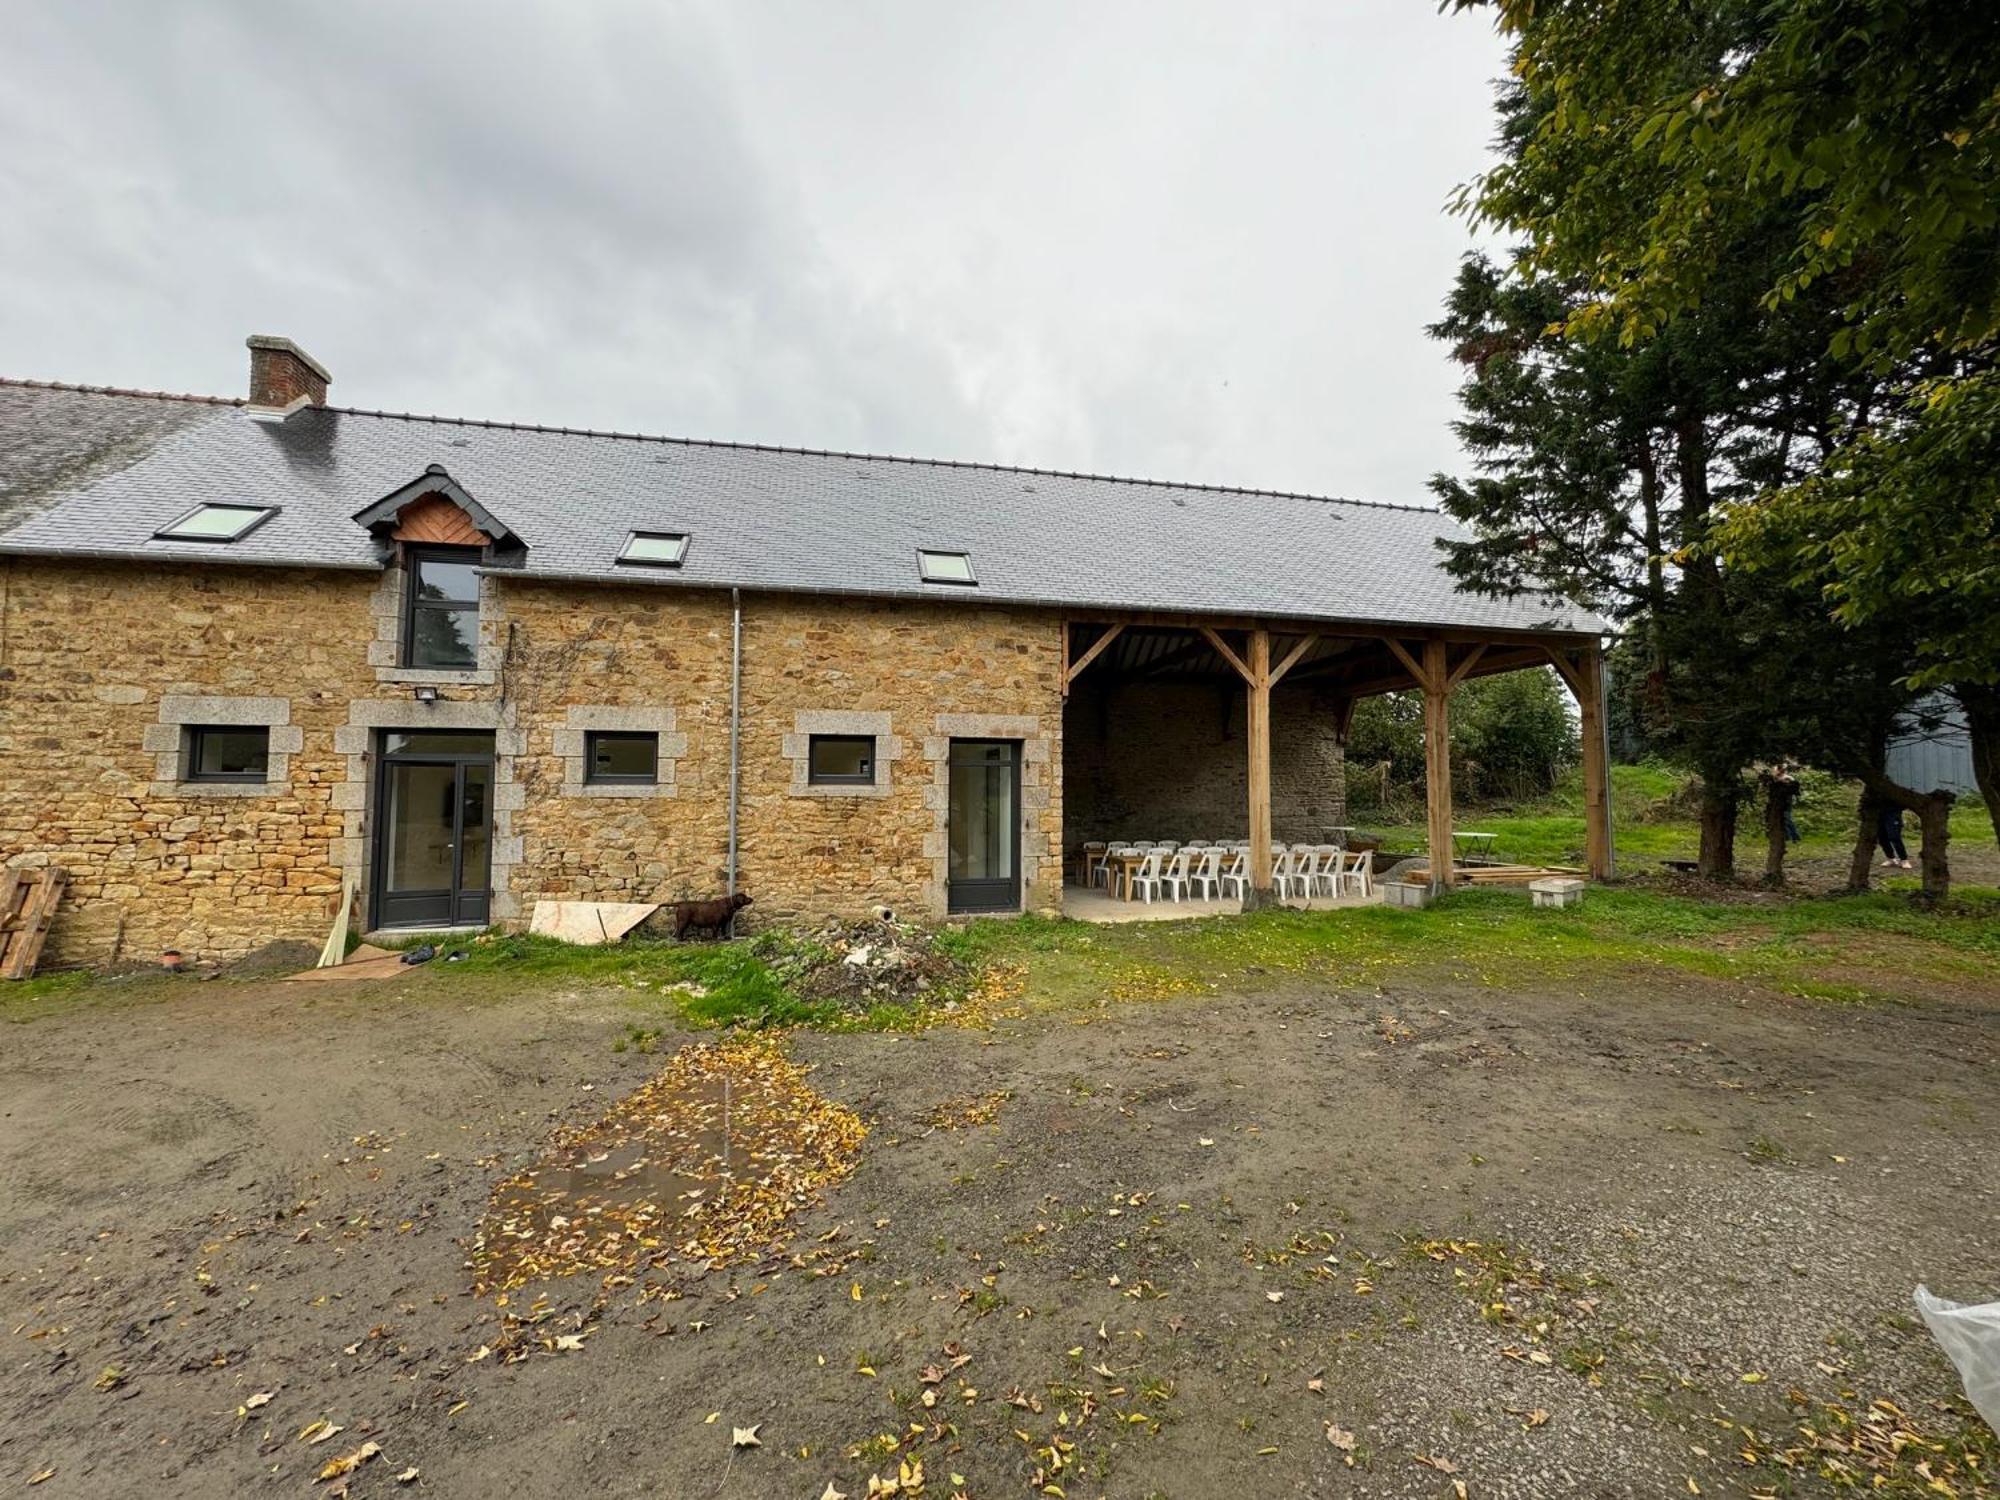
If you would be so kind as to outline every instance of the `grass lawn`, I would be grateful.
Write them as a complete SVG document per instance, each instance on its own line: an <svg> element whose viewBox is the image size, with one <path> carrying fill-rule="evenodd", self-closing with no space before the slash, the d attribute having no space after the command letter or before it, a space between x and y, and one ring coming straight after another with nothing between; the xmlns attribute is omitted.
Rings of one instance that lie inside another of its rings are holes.
<svg viewBox="0 0 2000 1500"><path fill-rule="evenodd" d="M1684 778L1661 765L1620 765L1611 767L1614 837L1618 859L1643 867L1664 859L1693 860L1698 850L1699 826L1671 801ZM1460 807L1457 827L1497 833L1497 857L1511 862L1578 866L1583 858L1585 835L1580 772L1572 772L1550 797L1537 803ZM1795 812L1804 838L1790 853L1793 860L1845 862L1853 845L1858 792L1852 786L1817 785ZM1357 807L1349 815L1369 832L1382 834L1387 848L1421 852L1427 836L1419 807L1383 819ZM1954 808L1951 827L1954 850L1993 850L1995 832L1981 800L1967 796ZM1761 871L1764 847L1761 806L1745 808L1738 828L1737 849L1740 870ZM1906 819L1906 839L1916 845L1915 819Z"/></svg>
<svg viewBox="0 0 2000 1500"><path fill-rule="evenodd" d="M1841 1496L1993 1495L2000 1453L1910 1307L1917 1282L1966 1301L1996 1294L1982 1224L2000 1212L2000 891L1970 888L1936 912L1895 893L1820 899L1737 891L1709 899L1631 885L1593 888L1581 909L1536 912L1518 890L1460 890L1425 912L1368 908L1099 927L1027 918L944 930L956 978L927 1005L803 1003L793 986L827 955L810 935L588 949L507 936L381 982L293 985L255 977L46 978L0 991L8 1044L0 1053L0 1482L58 1497L309 1490L328 1464L352 1460L350 1494L823 1495L1138 1497L1300 1493L1345 1497L1589 1493ZM741 1216L683 1230L690 1213L741 1202ZM496 1254L529 1272L481 1283ZM757 1034L716 1048L723 1022Z"/></svg>

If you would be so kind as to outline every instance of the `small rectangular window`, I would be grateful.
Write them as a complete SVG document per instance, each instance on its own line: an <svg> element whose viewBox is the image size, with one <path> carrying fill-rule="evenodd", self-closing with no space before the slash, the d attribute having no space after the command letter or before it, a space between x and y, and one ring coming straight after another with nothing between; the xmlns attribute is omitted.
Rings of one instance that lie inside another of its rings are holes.
<svg viewBox="0 0 2000 1500"><path fill-rule="evenodd" d="M918 553L922 580L927 582L973 585L976 581L968 553L952 551L933 551L920 549Z"/></svg>
<svg viewBox="0 0 2000 1500"><path fill-rule="evenodd" d="M688 544L687 534L633 531L618 558L620 563L667 567L678 567L683 562Z"/></svg>
<svg viewBox="0 0 2000 1500"><path fill-rule="evenodd" d="M874 785L874 779L875 740L871 737L815 735L809 741L808 782L815 785Z"/></svg>
<svg viewBox="0 0 2000 1500"><path fill-rule="evenodd" d="M473 669L477 663L479 588L477 548L411 549L405 554L408 577L405 625L404 665L415 668L457 670Z"/></svg>
<svg viewBox="0 0 2000 1500"><path fill-rule="evenodd" d="M156 539L229 543L240 539L277 512L277 507L234 504L202 504L172 523L153 533Z"/></svg>
<svg viewBox="0 0 2000 1500"><path fill-rule="evenodd" d="M606 784L651 785L657 781L658 735L650 732L597 731L586 734L586 780L591 783Z"/></svg>
<svg viewBox="0 0 2000 1500"><path fill-rule="evenodd" d="M264 726L198 726L187 729L186 780L201 782L262 782L268 779L270 730Z"/></svg>

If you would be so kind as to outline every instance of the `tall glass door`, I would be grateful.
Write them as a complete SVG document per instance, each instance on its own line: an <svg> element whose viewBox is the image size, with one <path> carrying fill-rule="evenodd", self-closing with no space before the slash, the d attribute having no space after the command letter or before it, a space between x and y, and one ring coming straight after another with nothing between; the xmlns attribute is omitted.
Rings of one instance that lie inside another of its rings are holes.
<svg viewBox="0 0 2000 1500"><path fill-rule="evenodd" d="M490 912L492 734L392 732L385 733L378 804L375 925L417 927L485 924Z"/></svg>
<svg viewBox="0 0 2000 1500"><path fill-rule="evenodd" d="M1012 911L1020 908L1020 745L1017 741L952 740L948 753L948 909L953 912Z"/></svg>

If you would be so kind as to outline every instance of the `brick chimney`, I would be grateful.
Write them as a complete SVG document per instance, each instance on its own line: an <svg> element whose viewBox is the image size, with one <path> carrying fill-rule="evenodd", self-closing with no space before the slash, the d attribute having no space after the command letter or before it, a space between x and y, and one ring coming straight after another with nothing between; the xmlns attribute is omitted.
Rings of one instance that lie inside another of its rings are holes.
<svg viewBox="0 0 2000 1500"><path fill-rule="evenodd" d="M250 351L249 405L253 412L288 413L302 406L324 406L331 377L327 369L288 338L254 334L245 341Z"/></svg>

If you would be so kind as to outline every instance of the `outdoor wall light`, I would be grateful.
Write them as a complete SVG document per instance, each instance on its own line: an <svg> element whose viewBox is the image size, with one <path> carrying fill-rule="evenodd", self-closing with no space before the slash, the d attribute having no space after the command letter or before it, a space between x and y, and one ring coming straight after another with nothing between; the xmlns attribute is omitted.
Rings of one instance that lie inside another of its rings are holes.
<svg viewBox="0 0 2000 1500"><path fill-rule="evenodd" d="M433 685L419 685L414 688L414 697L417 702L429 704L439 701L439 692L437 687Z"/></svg>

